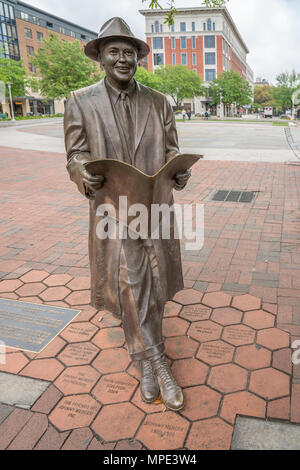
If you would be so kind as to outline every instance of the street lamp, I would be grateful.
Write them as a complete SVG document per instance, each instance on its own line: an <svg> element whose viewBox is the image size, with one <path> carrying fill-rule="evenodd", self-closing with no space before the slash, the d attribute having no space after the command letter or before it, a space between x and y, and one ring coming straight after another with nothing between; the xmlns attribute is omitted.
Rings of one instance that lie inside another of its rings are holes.
<svg viewBox="0 0 300 470"><path fill-rule="evenodd" d="M11 122L16 122L14 115L13 103L12 99L11 88L11 83L7 83L9 91L10 100L11 108Z"/></svg>

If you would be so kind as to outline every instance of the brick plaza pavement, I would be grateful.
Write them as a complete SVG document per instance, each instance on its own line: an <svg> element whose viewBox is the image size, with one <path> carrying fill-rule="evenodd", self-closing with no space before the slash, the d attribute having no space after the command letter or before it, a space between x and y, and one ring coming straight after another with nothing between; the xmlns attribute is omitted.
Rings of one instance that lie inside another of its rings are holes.
<svg viewBox="0 0 300 470"><path fill-rule="evenodd" d="M166 349L174 374L184 389L187 406L179 413L165 411L161 403L146 405L141 402L138 389L139 371L135 364L129 364L120 323L107 312L98 312L89 305L89 275L87 249L88 212L87 202L68 179L64 155L0 147L1 168L0 267L0 296L4 298L74 308L82 311L39 355L8 348L6 365L0 363L0 372L49 382L49 386L29 410L0 404L0 449L229 449L237 415L300 423L300 366L291 366L292 342L300 337L300 321L299 166L279 163L264 163L201 161L193 171L193 178L184 192L176 194L176 201L182 203L203 202L205 206L205 244L199 252L183 252L185 289L166 305L163 333L166 339ZM256 200L248 204L209 201L214 189L257 190Z"/></svg>

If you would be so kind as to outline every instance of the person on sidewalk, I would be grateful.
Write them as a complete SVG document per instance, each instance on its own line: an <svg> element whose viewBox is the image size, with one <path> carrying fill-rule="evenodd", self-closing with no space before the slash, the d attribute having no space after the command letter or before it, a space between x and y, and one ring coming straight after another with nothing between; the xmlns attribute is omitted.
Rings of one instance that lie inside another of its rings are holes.
<svg viewBox="0 0 300 470"><path fill-rule="evenodd" d="M135 81L134 77L139 60L149 53L148 44L134 37L129 27L121 18L112 18L103 25L97 39L89 42L85 48L85 54L90 58L101 63L106 72L106 77L97 84L72 92L66 103L64 123L67 165L71 180L76 183L80 192L90 200L89 252L91 273L91 305L98 309L111 311L116 317L121 318L130 359L140 361L142 373L141 384L141 398L148 403L155 401L160 395L167 408L176 411L184 407L183 392L174 379L164 353L164 344L162 334L162 320L165 302L173 298L176 292L183 289L183 281L179 240L174 239L99 239L96 235L96 228L99 218L96 213L95 192L101 190L105 182L102 176L93 176L86 171L84 163L98 159L111 158L127 162L147 174L153 175L170 159L179 154L178 140L172 108L163 94L142 85ZM175 189L180 190L184 188L191 173L187 172L175 177Z"/></svg>

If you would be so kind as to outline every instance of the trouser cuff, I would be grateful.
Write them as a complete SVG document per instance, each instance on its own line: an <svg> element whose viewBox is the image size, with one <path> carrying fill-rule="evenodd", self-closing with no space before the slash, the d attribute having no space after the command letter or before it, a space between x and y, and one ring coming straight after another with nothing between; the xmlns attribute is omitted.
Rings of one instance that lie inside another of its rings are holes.
<svg viewBox="0 0 300 470"><path fill-rule="evenodd" d="M129 353L131 360L135 361L144 360L145 360L149 359L158 354L164 353L165 349L165 346L163 342L162 342L143 351L130 354Z"/></svg>

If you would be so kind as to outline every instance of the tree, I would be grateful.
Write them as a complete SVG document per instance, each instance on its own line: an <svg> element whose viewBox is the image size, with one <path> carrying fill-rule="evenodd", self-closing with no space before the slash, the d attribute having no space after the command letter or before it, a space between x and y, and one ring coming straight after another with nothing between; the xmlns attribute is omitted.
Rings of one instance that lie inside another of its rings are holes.
<svg viewBox="0 0 300 470"><path fill-rule="evenodd" d="M213 80L210 86L210 95L212 99L212 104L218 104L222 102L227 109L234 103L241 106L244 105L251 104L253 95L251 87L248 81L241 77L238 72L234 71L229 71L222 74L217 78Z"/></svg>
<svg viewBox="0 0 300 470"><path fill-rule="evenodd" d="M269 85L266 85L262 86L255 86L254 89L254 106L258 108L270 107L274 107L275 106L275 102L273 96L273 88Z"/></svg>
<svg viewBox="0 0 300 470"><path fill-rule="evenodd" d="M33 88L40 90L43 96L48 99L61 99L68 96L70 92L80 88L88 86L100 80L104 74L100 72L99 67L84 55L80 41L69 42L62 40L57 36L52 34L48 40L43 40L43 48L38 51L32 61L39 70L39 77L32 81Z"/></svg>
<svg viewBox="0 0 300 470"><path fill-rule="evenodd" d="M156 83L157 89L163 93L172 97L176 106L179 107L185 98L191 98L204 95L206 90L202 83L201 77L196 73L181 65L174 66L169 65L163 66L155 70L154 74L158 80Z"/></svg>
<svg viewBox="0 0 300 470"><path fill-rule="evenodd" d="M23 64L23 60L18 61L8 58L4 57L0 57L0 81L3 81L6 85L6 93L8 97L8 90L7 83L11 83L11 92L13 97L21 96L25 96L26 92L26 87L28 83L27 78L27 73L25 68Z"/></svg>
<svg viewBox="0 0 300 470"><path fill-rule="evenodd" d="M140 83L151 88L158 90L160 90L161 86L160 85L160 81L159 77L155 74L146 70L146 69L142 67L138 67L137 71L135 75L135 79Z"/></svg>
<svg viewBox="0 0 300 470"><path fill-rule="evenodd" d="M165 19L165 23L169 25L170 26L175 23L174 22L174 17L177 12L177 11L174 4L176 0L169 0L168 3L168 7L169 11L166 16ZM230 0L202 0L202 5L207 7L210 8L222 7L226 5L229 1ZM148 4L149 8L154 9L162 9L163 7L161 4L161 0L142 0L142 2L148 2Z"/></svg>
<svg viewBox="0 0 300 470"><path fill-rule="evenodd" d="M299 88L300 84L300 74L294 70L290 73L286 72L281 74L276 77L277 83L273 90L273 97L277 107L281 108L284 112L288 109L292 109L293 104L292 101L292 96L295 91Z"/></svg>

